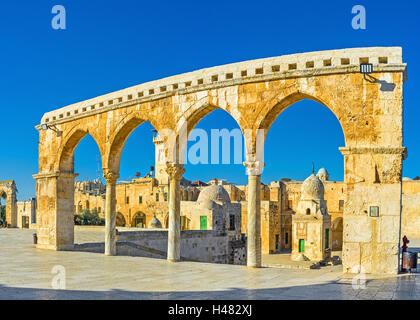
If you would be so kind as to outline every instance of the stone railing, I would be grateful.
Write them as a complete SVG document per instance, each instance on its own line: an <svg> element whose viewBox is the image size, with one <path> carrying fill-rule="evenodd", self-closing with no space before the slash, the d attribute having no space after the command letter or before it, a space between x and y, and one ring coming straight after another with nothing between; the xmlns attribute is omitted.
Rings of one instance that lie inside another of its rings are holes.
<svg viewBox="0 0 420 320"><path fill-rule="evenodd" d="M402 49L398 47L371 47L369 48L358 48L324 51L295 54L247 61L208 68L165 78L131 87L67 106L44 114L40 124L49 123L58 124L94 114L128 106L133 104L155 100L176 94L180 94L253 82L273 80L277 79L330 74L359 72L360 63L373 63L375 72L398 71L404 70L405 66L402 61Z"/></svg>

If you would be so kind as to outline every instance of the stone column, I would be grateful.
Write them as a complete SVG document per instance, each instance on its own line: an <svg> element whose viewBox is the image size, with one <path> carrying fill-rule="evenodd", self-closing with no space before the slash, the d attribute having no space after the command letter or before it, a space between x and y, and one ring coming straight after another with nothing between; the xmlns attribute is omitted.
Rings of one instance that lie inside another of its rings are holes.
<svg viewBox="0 0 420 320"><path fill-rule="evenodd" d="M253 268L261 268L261 220L260 197L260 193L261 175L263 163L258 161L244 162L247 169L248 181L248 201L247 224L247 266Z"/></svg>
<svg viewBox="0 0 420 320"><path fill-rule="evenodd" d="M105 212L105 255L111 256L116 255L116 182L119 176L119 175L108 170L104 175L106 182L106 189Z"/></svg>
<svg viewBox="0 0 420 320"><path fill-rule="evenodd" d="M36 180L37 207L36 212L37 235L38 237L37 248L41 249L60 250L71 250L74 246L74 181L78 174L62 172L52 172L48 173L40 173L33 176Z"/></svg>
<svg viewBox="0 0 420 320"><path fill-rule="evenodd" d="M6 207L6 221L8 225L8 227L12 228L16 228L18 226L17 215L17 209L16 190L16 186L14 181L11 181L6 183L7 192L6 193L7 200Z"/></svg>
<svg viewBox="0 0 420 320"><path fill-rule="evenodd" d="M178 164L168 163L166 168L169 178L169 218L168 241L168 245L167 260L171 262L176 262L180 260L180 244L181 240L180 227L180 181L185 171L182 164Z"/></svg>
<svg viewBox="0 0 420 320"><path fill-rule="evenodd" d="M402 184L402 163L406 156L406 149L402 147L345 147L340 149L344 157L345 171L344 177L346 196L343 217L343 246L342 250L343 272L352 273L398 274L399 268L399 249L401 209L402 202L401 198Z"/></svg>

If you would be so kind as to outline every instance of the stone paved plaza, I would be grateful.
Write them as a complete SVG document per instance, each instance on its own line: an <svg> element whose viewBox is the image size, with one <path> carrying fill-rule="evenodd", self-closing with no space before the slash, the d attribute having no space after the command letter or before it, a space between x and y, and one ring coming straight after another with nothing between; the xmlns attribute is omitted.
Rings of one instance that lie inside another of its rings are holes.
<svg viewBox="0 0 420 320"><path fill-rule="evenodd" d="M0 241L2 245L0 252L0 299L178 299L223 299L227 300L246 299L420 299L420 281L417 274L396 276L387 278L373 277L368 278L365 289L353 290L351 277L342 277L341 266L329 267L313 270L301 270L272 268L250 269L242 266L187 262L169 263L166 260L123 256L106 256L101 254L82 252L60 252L35 249L32 240L33 230L0 229ZM57 265L64 265L66 273L66 290L52 290L52 268ZM93 241L104 234L99 231L76 231L76 242Z"/></svg>

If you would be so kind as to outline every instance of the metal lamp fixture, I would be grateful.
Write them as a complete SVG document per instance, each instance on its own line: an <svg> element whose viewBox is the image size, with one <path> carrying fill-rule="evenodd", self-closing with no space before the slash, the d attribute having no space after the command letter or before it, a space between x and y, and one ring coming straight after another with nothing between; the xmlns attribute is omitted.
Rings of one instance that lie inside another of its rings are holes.
<svg viewBox="0 0 420 320"><path fill-rule="evenodd" d="M364 63L360 64L360 73L365 74L369 74L373 72L373 64L369 63Z"/></svg>

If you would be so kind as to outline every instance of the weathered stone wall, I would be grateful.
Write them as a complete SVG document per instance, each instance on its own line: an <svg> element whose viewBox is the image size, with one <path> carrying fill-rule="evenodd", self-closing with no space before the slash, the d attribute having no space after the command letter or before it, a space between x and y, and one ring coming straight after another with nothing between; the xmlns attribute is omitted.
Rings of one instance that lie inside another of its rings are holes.
<svg viewBox="0 0 420 320"><path fill-rule="evenodd" d="M27 201L17 201L16 206L17 204L17 227L19 228L23 228L36 229L36 200L37 199L33 198ZM25 220L25 225L23 224L23 220Z"/></svg>
<svg viewBox="0 0 420 320"><path fill-rule="evenodd" d="M236 256L234 259L235 264L244 264L244 251L245 245L239 246L230 244L233 251L229 251L229 239L227 235L222 233L218 233L210 230L206 231L200 230L195 231L181 231L181 258L188 260L203 262L220 263L226 264L231 262L231 255ZM131 242L143 247L157 250L166 254L167 248L167 230L160 230L158 231L133 231L121 232L118 236L117 242ZM146 255L150 257L155 257L162 258L162 254L151 251L146 252L133 246L131 247L126 246L125 251L120 251L119 254L130 255Z"/></svg>
<svg viewBox="0 0 420 320"><path fill-rule="evenodd" d="M413 181L404 181L402 185L403 185L402 204L402 227L401 234L402 238L405 234L409 238L420 238L420 181L411 180Z"/></svg>
<svg viewBox="0 0 420 320"><path fill-rule="evenodd" d="M105 199L105 195L101 194L99 195L91 194L83 192L78 192L76 189L74 197L74 213L79 213L86 209L92 210L96 209L100 217L104 218Z"/></svg>

